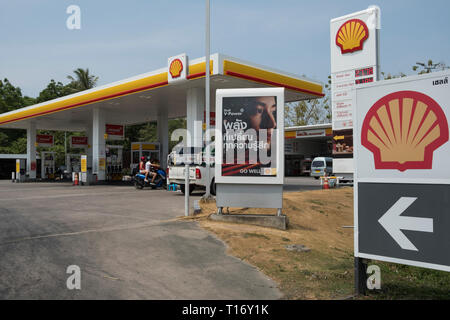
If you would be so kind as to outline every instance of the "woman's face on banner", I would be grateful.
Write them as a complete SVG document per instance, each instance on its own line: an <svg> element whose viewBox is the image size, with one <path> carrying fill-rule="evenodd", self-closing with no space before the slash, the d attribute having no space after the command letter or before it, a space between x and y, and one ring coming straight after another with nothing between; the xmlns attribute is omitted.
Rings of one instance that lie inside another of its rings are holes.
<svg viewBox="0 0 450 320"><path fill-rule="evenodd" d="M258 131L262 129L267 129L267 142L270 142L272 132L276 127L276 104L275 97L268 96L266 97L260 97L256 99L257 104L256 105L256 113L250 117L251 127Z"/></svg>

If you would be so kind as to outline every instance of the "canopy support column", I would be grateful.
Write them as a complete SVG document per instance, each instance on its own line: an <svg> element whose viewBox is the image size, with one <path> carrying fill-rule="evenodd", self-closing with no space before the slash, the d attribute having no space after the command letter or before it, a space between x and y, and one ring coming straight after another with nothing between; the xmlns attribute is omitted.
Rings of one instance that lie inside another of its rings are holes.
<svg viewBox="0 0 450 320"><path fill-rule="evenodd" d="M30 121L27 130L27 166L26 170L29 176L29 179L36 179L36 128L36 124L32 121Z"/></svg>
<svg viewBox="0 0 450 320"><path fill-rule="evenodd" d="M168 117L168 109L164 107L158 110L157 125L157 130L158 138L160 145L160 164L163 169L166 169L167 165L167 159L169 146Z"/></svg>
<svg viewBox="0 0 450 320"><path fill-rule="evenodd" d="M202 129L203 117L205 102L205 96L204 89L200 88L189 88L187 91L187 129L190 136L190 140L188 135L187 147L188 146L201 148L203 145Z"/></svg>
<svg viewBox="0 0 450 320"><path fill-rule="evenodd" d="M96 174L98 181L104 181L106 178L106 157L105 134L105 111L99 108L94 108L93 111L92 137L93 142L92 146L93 158L93 174Z"/></svg>
<svg viewBox="0 0 450 320"><path fill-rule="evenodd" d="M88 146L85 152L86 152L87 156L87 167L92 169L93 167L93 128L92 124L90 125L89 125L86 131L86 132L88 139Z"/></svg>

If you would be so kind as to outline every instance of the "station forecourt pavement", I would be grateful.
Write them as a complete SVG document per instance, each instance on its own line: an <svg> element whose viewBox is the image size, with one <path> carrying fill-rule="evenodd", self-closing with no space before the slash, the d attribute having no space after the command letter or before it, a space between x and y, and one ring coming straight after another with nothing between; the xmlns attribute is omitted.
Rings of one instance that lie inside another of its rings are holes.
<svg viewBox="0 0 450 320"><path fill-rule="evenodd" d="M2 180L0 187L0 299L258 299L277 299L283 297L275 283L252 266L234 257L227 255L224 243L198 226L196 222L178 219L183 214L184 196L180 193L161 190L137 190L131 186L104 185L75 187L70 183L14 183ZM65 272L70 265L78 265L81 270L81 290L67 290L66 281L70 275ZM201 194L195 193L191 200L199 199Z"/></svg>

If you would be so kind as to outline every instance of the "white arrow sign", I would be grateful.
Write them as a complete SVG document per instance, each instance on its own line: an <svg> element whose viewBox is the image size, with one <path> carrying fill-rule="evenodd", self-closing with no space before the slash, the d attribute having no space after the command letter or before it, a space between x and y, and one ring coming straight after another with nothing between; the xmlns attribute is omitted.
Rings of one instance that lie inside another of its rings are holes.
<svg viewBox="0 0 450 320"><path fill-rule="evenodd" d="M428 232L433 232L433 219L429 218L423 218L400 216L417 198L415 197L401 197L378 221L397 243L402 249L416 251L418 250L409 239L405 236L401 230Z"/></svg>

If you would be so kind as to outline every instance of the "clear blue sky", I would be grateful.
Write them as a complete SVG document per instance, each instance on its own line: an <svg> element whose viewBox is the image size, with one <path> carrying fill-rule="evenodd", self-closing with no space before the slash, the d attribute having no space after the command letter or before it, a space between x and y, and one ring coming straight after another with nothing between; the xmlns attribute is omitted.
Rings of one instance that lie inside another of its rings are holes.
<svg viewBox="0 0 450 320"><path fill-rule="evenodd" d="M87 68L100 78L99 84L104 84L165 66L169 56L185 52L192 58L204 56L204 0L177 1L124 0L38 0L0 0L0 78L8 78L15 85L21 87L24 94L34 97L53 79L67 83L66 76L78 67ZM381 46L381 70L387 72L412 74L411 65L430 58L437 62L443 61L450 65L450 1L440 0L341 1L329 0L306 1L296 0L211 0L212 39L211 52L219 52L282 70L304 75L325 82L330 71L329 19L364 9L373 4L380 6L382 13ZM66 25L66 9L71 3L81 7L81 30L67 30Z"/></svg>

